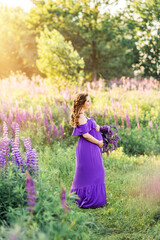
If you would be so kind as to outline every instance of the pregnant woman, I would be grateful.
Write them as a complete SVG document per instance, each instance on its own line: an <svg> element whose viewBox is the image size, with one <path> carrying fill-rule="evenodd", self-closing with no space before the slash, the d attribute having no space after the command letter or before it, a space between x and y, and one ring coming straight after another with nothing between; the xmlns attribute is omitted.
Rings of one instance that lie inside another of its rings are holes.
<svg viewBox="0 0 160 240"><path fill-rule="evenodd" d="M89 107L91 103L91 100L87 93L78 93L75 97L70 118L70 125L74 128L72 136L79 135L79 138L76 149L76 162L75 173L70 192L71 193L73 192L79 196L76 200L76 204L81 208L92 208L101 207L107 204L106 198L105 179L105 172L102 157L102 153L103 139L101 134L99 131L100 126L96 124L95 120L92 118L86 118L85 112Z"/></svg>

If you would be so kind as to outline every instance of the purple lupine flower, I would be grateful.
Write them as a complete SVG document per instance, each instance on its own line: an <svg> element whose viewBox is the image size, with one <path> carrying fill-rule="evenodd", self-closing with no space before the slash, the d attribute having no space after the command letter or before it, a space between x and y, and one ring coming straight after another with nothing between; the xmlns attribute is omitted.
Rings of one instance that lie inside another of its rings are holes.
<svg viewBox="0 0 160 240"><path fill-rule="evenodd" d="M138 131L140 132L140 127L138 117L136 114L136 119Z"/></svg>
<svg viewBox="0 0 160 240"><path fill-rule="evenodd" d="M3 162L2 153L2 145L3 143L1 139L0 140L0 171L3 166Z"/></svg>
<svg viewBox="0 0 160 240"><path fill-rule="evenodd" d="M59 136L59 132L57 127L56 129L56 133L57 139Z"/></svg>
<svg viewBox="0 0 160 240"><path fill-rule="evenodd" d="M66 101L65 103L62 103L63 109L66 115L68 116L68 113Z"/></svg>
<svg viewBox="0 0 160 240"><path fill-rule="evenodd" d="M117 126L118 124L119 126L117 116L115 112L114 114L114 118Z"/></svg>
<svg viewBox="0 0 160 240"><path fill-rule="evenodd" d="M156 129L158 132L158 124L156 122Z"/></svg>
<svg viewBox="0 0 160 240"><path fill-rule="evenodd" d="M55 102L58 107L58 100L54 97Z"/></svg>
<svg viewBox="0 0 160 240"><path fill-rule="evenodd" d="M12 121L13 121L13 113L12 109L9 109L9 120Z"/></svg>
<svg viewBox="0 0 160 240"><path fill-rule="evenodd" d="M32 145L30 137L27 138L27 139L30 145L31 147Z"/></svg>
<svg viewBox="0 0 160 240"><path fill-rule="evenodd" d="M15 163L16 161L15 153L14 148L14 140L12 139L10 139L10 143L12 148L12 163Z"/></svg>
<svg viewBox="0 0 160 240"><path fill-rule="evenodd" d="M46 128L47 130L49 125L47 118L45 117L44 117L43 122Z"/></svg>
<svg viewBox="0 0 160 240"><path fill-rule="evenodd" d="M34 205L35 207L35 188L33 180L31 176L27 170L26 171L26 185L27 197L27 201L28 205L27 210L32 213L35 212Z"/></svg>
<svg viewBox="0 0 160 240"><path fill-rule="evenodd" d="M24 172L23 161L21 156L20 151L18 147L14 141L13 146L14 144L14 149L15 161L19 167L20 167L22 172Z"/></svg>
<svg viewBox="0 0 160 240"><path fill-rule="evenodd" d="M128 115L128 111L125 116L126 120L127 126L129 129L131 127L130 123L130 119Z"/></svg>
<svg viewBox="0 0 160 240"><path fill-rule="evenodd" d="M31 119L31 116L29 112L27 110L26 114L27 120Z"/></svg>
<svg viewBox="0 0 160 240"><path fill-rule="evenodd" d="M5 167L5 172L7 169L7 167L9 159L9 145L10 139L8 137L8 128L6 123L4 120L3 125L3 137L1 141L0 154L0 167L3 168Z"/></svg>
<svg viewBox="0 0 160 240"><path fill-rule="evenodd" d="M149 121L149 127L151 131L152 129L152 120Z"/></svg>
<svg viewBox="0 0 160 240"><path fill-rule="evenodd" d="M57 135L56 134L56 126L54 124L53 129L52 137L53 136Z"/></svg>
<svg viewBox="0 0 160 240"><path fill-rule="evenodd" d="M49 111L48 111L50 119L50 122L53 122L53 117L51 107L49 105Z"/></svg>
<svg viewBox="0 0 160 240"><path fill-rule="evenodd" d="M130 107L132 114L133 112L132 105L130 103Z"/></svg>
<svg viewBox="0 0 160 240"><path fill-rule="evenodd" d="M33 154L34 158L34 166L36 179L38 180L38 156L35 149L32 149Z"/></svg>
<svg viewBox="0 0 160 240"><path fill-rule="evenodd" d="M18 148L19 146L19 125L20 124L16 123L15 134L15 142L17 146Z"/></svg>
<svg viewBox="0 0 160 240"><path fill-rule="evenodd" d="M13 136L15 136L15 126L14 128L15 124L13 121L10 126L12 133Z"/></svg>
<svg viewBox="0 0 160 240"><path fill-rule="evenodd" d="M50 124L48 127L48 132L47 137L50 144L51 140L51 138L50 140L51 136L51 128L52 128Z"/></svg>
<svg viewBox="0 0 160 240"><path fill-rule="evenodd" d="M36 153L36 150L35 149L31 149L31 142L30 138L26 139L28 138L22 137L22 139L26 148L27 157L25 163L25 164L28 168L33 170L33 172L37 177L38 179L38 157Z"/></svg>
<svg viewBox="0 0 160 240"><path fill-rule="evenodd" d="M66 197L66 193L64 187L62 187L61 194L61 204L64 209L65 209L65 213L67 213L70 208L67 206Z"/></svg>
<svg viewBox="0 0 160 240"><path fill-rule="evenodd" d="M60 130L61 136L61 140L63 140L63 127L64 126L60 125Z"/></svg>
<svg viewBox="0 0 160 240"><path fill-rule="evenodd" d="M34 152L31 148L30 157L30 161L29 166L33 171L35 174L35 163L34 159L35 155L34 157Z"/></svg>
<svg viewBox="0 0 160 240"><path fill-rule="evenodd" d="M30 166L33 170L34 174L37 178L38 181L38 157L36 153L36 150L34 149L32 149L31 154L31 165Z"/></svg>
<svg viewBox="0 0 160 240"><path fill-rule="evenodd" d="M0 156L0 167L3 168L4 168L6 161L5 162L6 154L6 143L4 139L3 139L1 143Z"/></svg>
<svg viewBox="0 0 160 240"><path fill-rule="evenodd" d="M104 109L103 116L103 121L105 118L105 111Z"/></svg>
<svg viewBox="0 0 160 240"><path fill-rule="evenodd" d="M100 129L101 135L102 133L103 140L104 146L103 144L102 151L103 153L106 152L108 156L109 155L109 151L111 152L116 149L118 140L121 140L119 136L117 135L118 131L118 129L116 125L104 125L106 126L101 126ZM116 130L116 135L111 129L111 128L115 128Z"/></svg>
<svg viewBox="0 0 160 240"><path fill-rule="evenodd" d="M23 137L22 138L22 139L24 143L26 150L27 158L25 164L29 166L30 168L31 166L31 153L32 149L31 151L31 146L27 138Z"/></svg>
<svg viewBox="0 0 160 240"><path fill-rule="evenodd" d="M138 131L140 132L140 127L138 117L138 108L136 103L136 119Z"/></svg>
<svg viewBox="0 0 160 240"><path fill-rule="evenodd" d="M4 120L3 125L3 138L8 138L8 128L6 122Z"/></svg>
<svg viewBox="0 0 160 240"><path fill-rule="evenodd" d="M40 112L36 112L36 122L39 122L39 124L41 120L40 116L41 118L41 113Z"/></svg>
<svg viewBox="0 0 160 240"><path fill-rule="evenodd" d="M124 126L124 121L123 116L121 110L120 110L119 114L120 112L120 115L123 128Z"/></svg>

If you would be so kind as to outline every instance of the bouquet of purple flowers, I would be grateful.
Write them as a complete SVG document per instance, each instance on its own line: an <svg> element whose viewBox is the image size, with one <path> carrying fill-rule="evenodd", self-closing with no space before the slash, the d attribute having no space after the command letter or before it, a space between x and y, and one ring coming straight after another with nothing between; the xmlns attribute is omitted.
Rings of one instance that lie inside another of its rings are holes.
<svg viewBox="0 0 160 240"><path fill-rule="evenodd" d="M100 133L102 134L103 140L103 144L104 142L102 149L103 154L105 151L107 154L108 157L109 155L109 151L111 152L117 148L117 144L118 140L122 140L121 139L118 135L117 136L118 130L116 125L105 125L100 127ZM116 129L116 133L114 133L114 131L110 128L114 128Z"/></svg>

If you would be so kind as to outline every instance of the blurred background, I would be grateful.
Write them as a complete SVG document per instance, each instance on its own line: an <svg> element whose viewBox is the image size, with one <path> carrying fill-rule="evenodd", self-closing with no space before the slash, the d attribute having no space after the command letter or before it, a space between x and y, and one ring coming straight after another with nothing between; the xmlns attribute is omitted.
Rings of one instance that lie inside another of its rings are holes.
<svg viewBox="0 0 160 240"><path fill-rule="evenodd" d="M0 0L0 78L8 77L13 72L20 71L25 73L29 78L33 75L39 75L43 77L47 77L52 81L66 86L77 82L96 81L101 78L107 81L114 78L141 76L142 77L153 77L159 80L159 73L160 53L159 55L160 42L159 38L160 32L160 4L158 0L132 1L118 0L98 1L94 0L66 1L58 1L28 0L22 1Z"/></svg>

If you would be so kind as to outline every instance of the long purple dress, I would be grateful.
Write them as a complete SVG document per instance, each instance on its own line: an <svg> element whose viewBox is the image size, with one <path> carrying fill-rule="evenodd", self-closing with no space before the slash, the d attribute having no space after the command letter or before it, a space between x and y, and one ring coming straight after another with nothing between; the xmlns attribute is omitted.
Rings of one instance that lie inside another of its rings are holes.
<svg viewBox="0 0 160 240"><path fill-rule="evenodd" d="M105 172L102 157L102 149L98 145L87 140L81 135L87 133L88 133L94 137L99 140L103 140L101 133L96 130L96 123L94 119L90 118L85 124L76 126L73 131L72 136L76 135L80 135L77 145L76 150L76 160L75 173L71 188L69 193L73 192L78 195L79 199L75 200L77 205L81 208L99 207L107 204L106 196L105 181Z"/></svg>

